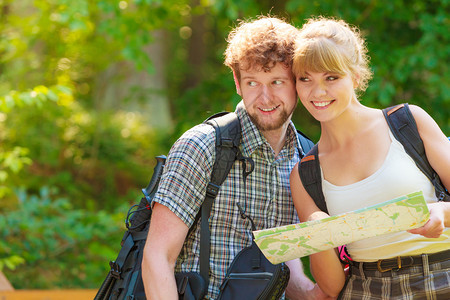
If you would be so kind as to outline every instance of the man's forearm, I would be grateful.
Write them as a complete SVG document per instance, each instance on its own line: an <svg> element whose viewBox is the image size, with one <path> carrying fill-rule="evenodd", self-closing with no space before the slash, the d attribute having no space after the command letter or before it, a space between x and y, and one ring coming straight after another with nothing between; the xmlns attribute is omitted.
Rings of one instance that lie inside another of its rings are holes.
<svg viewBox="0 0 450 300"><path fill-rule="evenodd" d="M307 295L312 291L314 287L314 283L304 274L303 269L302 263L299 258L291 261L286 262L290 270L290 278L289 283L286 290L286 296L290 299L306 299Z"/></svg>
<svg viewBox="0 0 450 300"><path fill-rule="evenodd" d="M329 296L322 291L317 284L313 283L304 273L302 263L300 259L294 259L294 260L286 262L290 269L290 280L286 290L286 297L291 300L299 299L304 300L334 300L335 298Z"/></svg>
<svg viewBox="0 0 450 300"><path fill-rule="evenodd" d="M171 268L166 264L159 262L154 261L150 262L144 258L142 266L142 277L144 285L146 295L147 299L178 299L178 295L176 285L173 268Z"/></svg>
<svg viewBox="0 0 450 300"><path fill-rule="evenodd" d="M142 260L142 277L147 299L178 299L178 295L176 285L174 273L174 269L176 261L188 231L188 227L171 211L163 205L156 203L153 208L152 218Z"/></svg>

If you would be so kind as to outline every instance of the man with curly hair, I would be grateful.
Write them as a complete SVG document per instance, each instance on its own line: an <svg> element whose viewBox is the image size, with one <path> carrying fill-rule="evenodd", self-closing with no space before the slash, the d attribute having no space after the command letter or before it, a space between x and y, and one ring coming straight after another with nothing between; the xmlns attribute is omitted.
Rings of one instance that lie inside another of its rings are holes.
<svg viewBox="0 0 450 300"><path fill-rule="evenodd" d="M215 299L231 262L239 251L252 244L252 227L247 219L242 219L237 203L245 209L245 214L251 217L257 229L270 228L299 222L293 205L289 185L289 172L299 160L302 152L291 117L297 104L295 80L291 71L294 41L298 31L295 27L278 18L262 16L253 21L241 22L229 35L227 48L225 52L225 64L233 71L237 92L242 98L235 111L241 124L242 134L240 149L243 155L254 160L254 170L245 180L239 162L235 163L214 201L209 221L211 233L209 286L206 298ZM168 155L163 175L154 202L153 213L143 260L143 279L147 297L151 299L178 299L174 272L199 271L199 224L194 222L205 195L215 157L215 131L210 125L201 124L190 129L174 144ZM326 299L325 294L304 275L300 259L286 263L290 269L290 279L286 292L289 299ZM194 229L188 232L193 224Z"/></svg>

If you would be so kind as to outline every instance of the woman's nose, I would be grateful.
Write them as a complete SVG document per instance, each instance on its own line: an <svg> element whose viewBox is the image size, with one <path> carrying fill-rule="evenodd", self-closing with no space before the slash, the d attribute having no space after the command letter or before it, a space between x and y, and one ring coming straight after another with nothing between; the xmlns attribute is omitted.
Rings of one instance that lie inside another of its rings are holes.
<svg viewBox="0 0 450 300"><path fill-rule="evenodd" d="M326 95L327 92L326 87L324 84L318 83L314 86L313 93L313 95L316 97L320 97Z"/></svg>

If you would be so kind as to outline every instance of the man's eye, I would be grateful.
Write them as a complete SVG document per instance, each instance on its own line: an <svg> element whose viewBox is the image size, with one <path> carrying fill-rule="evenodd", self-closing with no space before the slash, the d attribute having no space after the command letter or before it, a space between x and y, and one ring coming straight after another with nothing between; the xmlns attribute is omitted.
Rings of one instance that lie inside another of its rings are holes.
<svg viewBox="0 0 450 300"><path fill-rule="evenodd" d="M276 80L272 82L274 83L272 84L279 85L283 83L283 81L281 80Z"/></svg>
<svg viewBox="0 0 450 300"><path fill-rule="evenodd" d="M258 84L256 82L252 81L248 82L248 85L251 86L255 86Z"/></svg>

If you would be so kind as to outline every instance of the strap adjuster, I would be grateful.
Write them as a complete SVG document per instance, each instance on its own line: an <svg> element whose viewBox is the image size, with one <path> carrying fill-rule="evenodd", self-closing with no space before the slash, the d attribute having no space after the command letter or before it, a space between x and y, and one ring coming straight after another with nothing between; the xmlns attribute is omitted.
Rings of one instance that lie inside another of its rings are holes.
<svg viewBox="0 0 450 300"><path fill-rule="evenodd" d="M189 281L187 276L183 276L181 283L178 287L178 292L180 295L184 295L186 291L186 288L188 284L188 280Z"/></svg>
<svg viewBox="0 0 450 300"><path fill-rule="evenodd" d="M206 196L210 197L214 199L217 195L219 191L220 188L221 187L211 182L209 182L207 187L206 190Z"/></svg>
<svg viewBox="0 0 450 300"><path fill-rule="evenodd" d="M112 276L117 279L120 279L121 269L119 265L114 261L110 261L110 265L111 269L110 271Z"/></svg>

